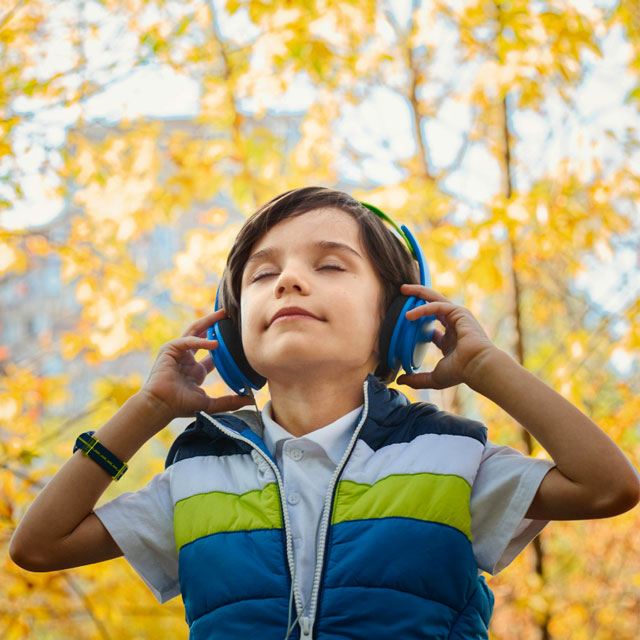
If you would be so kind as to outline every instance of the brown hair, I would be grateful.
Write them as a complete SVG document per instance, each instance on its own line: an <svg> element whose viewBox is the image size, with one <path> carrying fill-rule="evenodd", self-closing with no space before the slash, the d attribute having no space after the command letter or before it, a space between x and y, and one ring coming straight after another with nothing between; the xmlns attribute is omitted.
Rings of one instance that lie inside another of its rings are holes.
<svg viewBox="0 0 640 640"><path fill-rule="evenodd" d="M392 300L399 295L401 283L419 283L419 272L417 263L402 240L396 237L380 218L347 193L329 188L313 186L294 189L277 196L262 206L248 218L238 234L228 256L220 293L220 304L240 332L240 299L242 279L245 266L256 243L272 228L281 221L318 209L330 207L338 209L352 216L359 225L360 239L382 286L382 315L386 312Z"/></svg>

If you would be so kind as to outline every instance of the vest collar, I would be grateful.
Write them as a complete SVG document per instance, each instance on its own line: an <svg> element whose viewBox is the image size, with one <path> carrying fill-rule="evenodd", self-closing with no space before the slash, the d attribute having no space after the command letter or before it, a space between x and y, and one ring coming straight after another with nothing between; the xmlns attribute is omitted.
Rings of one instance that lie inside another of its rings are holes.
<svg viewBox="0 0 640 640"><path fill-rule="evenodd" d="M391 426L402 421L403 409L410 404L408 398L397 390L388 388L373 375L369 373L363 386L368 398L369 409L365 423L372 422L379 425ZM191 423L176 439L169 450L165 463L165 469L183 456L178 453L180 448L199 447L203 444L212 445L222 439L227 441L231 439L214 426L207 417L206 413L201 411L195 414L195 422ZM249 438L255 442L256 436L263 444L263 426L258 412L254 409L243 408L233 411L209 416L229 429L247 435L247 428L253 435ZM235 449L250 449L249 445L240 442L226 444L229 449L228 453L233 453ZM189 456L185 451L184 455Z"/></svg>

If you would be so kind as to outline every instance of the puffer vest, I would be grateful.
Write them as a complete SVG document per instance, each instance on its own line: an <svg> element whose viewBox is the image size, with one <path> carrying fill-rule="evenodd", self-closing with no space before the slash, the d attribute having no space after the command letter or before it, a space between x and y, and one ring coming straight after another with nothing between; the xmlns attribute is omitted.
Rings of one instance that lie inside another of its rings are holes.
<svg viewBox="0 0 640 640"><path fill-rule="evenodd" d="M191 640L259 638L263 640L303 639L332 640L422 639L477 640L488 638L488 627L493 607L493 595L479 572L472 550L469 505L471 489L478 470L487 435L483 424L438 410L432 403L411 403L402 393L388 388L371 375L364 381L364 406L347 449L330 481L321 520L313 587L309 608L305 612L297 589L291 589L294 572L293 545L287 510L283 503L284 486L280 472L265 445L256 411L244 410L210 416L202 411L173 443L164 467L173 466L171 477L175 536L179 557L179 579Z"/></svg>

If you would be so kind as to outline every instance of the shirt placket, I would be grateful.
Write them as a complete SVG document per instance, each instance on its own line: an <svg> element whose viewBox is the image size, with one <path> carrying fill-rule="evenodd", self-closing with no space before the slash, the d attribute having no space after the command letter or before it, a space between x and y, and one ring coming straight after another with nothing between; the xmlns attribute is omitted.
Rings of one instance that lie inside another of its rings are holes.
<svg viewBox="0 0 640 640"><path fill-rule="evenodd" d="M290 520L294 545L294 555L296 562L299 558L300 547L302 536L299 519L296 509L300 504L302 498L301 489L298 485L296 478L296 471L293 467L296 463L294 459L290 456L290 451L292 447L292 442L288 440L284 442L282 454L282 474L284 483L286 507L289 513ZM298 446L295 450L299 450Z"/></svg>

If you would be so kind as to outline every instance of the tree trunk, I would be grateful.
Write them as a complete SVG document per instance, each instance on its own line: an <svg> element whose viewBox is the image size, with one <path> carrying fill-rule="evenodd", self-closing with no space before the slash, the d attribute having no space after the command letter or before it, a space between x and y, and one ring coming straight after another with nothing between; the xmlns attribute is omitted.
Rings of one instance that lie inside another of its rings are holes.
<svg viewBox="0 0 640 640"><path fill-rule="evenodd" d="M514 350L517 361L524 367L524 348L521 318L521 287L515 267L515 262L517 255L516 239L513 233L509 231L508 240L510 277L512 285L512 306L515 322L515 339ZM509 128L509 116L507 98L506 94L502 101L503 135L504 148L503 159L504 181L504 191L507 201L511 198L513 190L512 172L511 143ZM541 537L537 536L533 542L535 570L544 585L544 551ZM548 609L539 624L540 630L540 639L545 640L550 640L551 636L548 628L550 613ZM530 456L533 451L533 440L529 432L521 427L521 432L527 452Z"/></svg>

